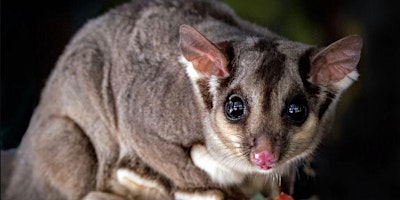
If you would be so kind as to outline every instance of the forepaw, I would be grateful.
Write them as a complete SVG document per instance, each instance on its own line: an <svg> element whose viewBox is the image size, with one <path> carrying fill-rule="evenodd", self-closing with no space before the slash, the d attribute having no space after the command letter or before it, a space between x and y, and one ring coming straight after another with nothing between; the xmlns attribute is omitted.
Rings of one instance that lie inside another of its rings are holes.
<svg viewBox="0 0 400 200"><path fill-rule="evenodd" d="M169 194L167 188L159 181L142 176L136 173L131 170L125 169L118 169L116 173L118 183L128 189L132 195L137 198L134 199L169 199Z"/></svg>
<svg viewBox="0 0 400 200"><path fill-rule="evenodd" d="M193 162L196 166L204 171L208 174L212 181L217 183L221 185L234 185L242 183L245 177L244 175L222 164L211 156L205 146L197 144L192 147L191 152L191 157Z"/></svg>
<svg viewBox="0 0 400 200"><path fill-rule="evenodd" d="M125 200L125 199L119 196L112 194L100 192L94 191L92 192L91 192L84 197L83 200Z"/></svg>
<svg viewBox="0 0 400 200"><path fill-rule="evenodd" d="M218 190L197 191L189 192L190 191L177 190L174 194L174 196L175 200L223 200L224 198L224 196L222 192Z"/></svg>

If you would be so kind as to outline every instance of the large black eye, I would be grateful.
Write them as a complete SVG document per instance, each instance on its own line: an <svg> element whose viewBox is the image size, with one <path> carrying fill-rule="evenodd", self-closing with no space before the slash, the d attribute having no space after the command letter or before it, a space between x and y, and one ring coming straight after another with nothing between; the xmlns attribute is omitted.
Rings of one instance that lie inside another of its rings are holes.
<svg viewBox="0 0 400 200"><path fill-rule="evenodd" d="M288 104L287 105L286 110L286 114L290 119L293 122L298 125L302 124L307 119L308 115L308 110L305 102L303 101L293 101Z"/></svg>
<svg viewBox="0 0 400 200"><path fill-rule="evenodd" d="M242 97L236 94L234 94L230 96L229 97L225 104L225 114L228 120L233 121L231 122L236 122L244 118L244 117L246 113L246 106L244 101Z"/></svg>

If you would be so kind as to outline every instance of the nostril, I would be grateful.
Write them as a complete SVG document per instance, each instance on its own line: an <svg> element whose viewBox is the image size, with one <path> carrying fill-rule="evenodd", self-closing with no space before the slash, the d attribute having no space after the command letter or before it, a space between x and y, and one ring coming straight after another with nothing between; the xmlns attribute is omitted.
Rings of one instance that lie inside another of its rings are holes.
<svg viewBox="0 0 400 200"><path fill-rule="evenodd" d="M253 138L250 142L249 146L251 147L249 148L254 148L256 145L256 138Z"/></svg>
<svg viewBox="0 0 400 200"><path fill-rule="evenodd" d="M280 139L281 141L280 136L277 136L273 137L274 142L276 143L280 141Z"/></svg>

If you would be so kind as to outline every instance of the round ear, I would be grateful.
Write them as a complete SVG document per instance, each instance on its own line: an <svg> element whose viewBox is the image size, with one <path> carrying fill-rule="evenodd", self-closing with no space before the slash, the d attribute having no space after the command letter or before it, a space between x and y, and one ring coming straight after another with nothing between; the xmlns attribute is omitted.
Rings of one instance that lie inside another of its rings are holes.
<svg viewBox="0 0 400 200"><path fill-rule="evenodd" d="M324 86L339 86L339 89L344 89L350 85L358 76L356 69L356 67L360 59L361 50L362 46L362 38L356 35L352 35L341 39L335 42L324 48L315 54L311 59L310 65L309 81L314 84ZM350 78L350 81L347 81L346 78ZM345 85L342 81L346 82Z"/></svg>
<svg viewBox="0 0 400 200"><path fill-rule="evenodd" d="M179 33L180 33L180 41L179 45L183 56L187 61L191 62L195 70L200 74L207 76L215 76L218 78L225 78L229 76L227 69L228 62L226 58L219 48L206 38L194 28L188 25L181 25Z"/></svg>

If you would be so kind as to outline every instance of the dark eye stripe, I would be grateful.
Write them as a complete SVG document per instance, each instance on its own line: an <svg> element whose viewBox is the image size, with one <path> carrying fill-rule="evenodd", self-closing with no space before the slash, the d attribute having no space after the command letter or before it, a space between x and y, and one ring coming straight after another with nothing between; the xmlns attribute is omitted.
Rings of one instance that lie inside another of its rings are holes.
<svg viewBox="0 0 400 200"><path fill-rule="evenodd" d="M326 92L326 97L325 101L321 104L318 115L318 118L321 119L329 107L335 97L335 94L328 92Z"/></svg>
<svg viewBox="0 0 400 200"><path fill-rule="evenodd" d="M204 79L200 79L196 81L199 88L201 95L205 105L208 110L211 110L213 106L212 101L212 96L210 92L209 85L208 81Z"/></svg>

